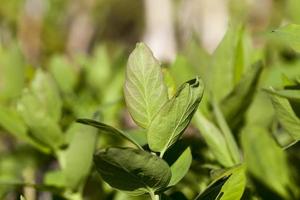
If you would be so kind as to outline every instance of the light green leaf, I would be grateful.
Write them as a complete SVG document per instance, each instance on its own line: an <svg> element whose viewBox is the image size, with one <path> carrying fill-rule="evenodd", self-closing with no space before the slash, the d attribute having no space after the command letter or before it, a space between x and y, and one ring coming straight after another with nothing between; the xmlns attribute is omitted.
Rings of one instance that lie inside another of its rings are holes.
<svg viewBox="0 0 300 200"><path fill-rule="evenodd" d="M195 126L199 129L201 135L202 135L210 150L218 162L225 167L231 167L234 165L234 161L232 159L231 154L227 146L226 140L225 139L221 131L199 111L197 111L195 115L194 122Z"/></svg>
<svg viewBox="0 0 300 200"><path fill-rule="evenodd" d="M100 173L102 177L108 184L117 189L130 192L139 192L144 193L152 190L156 191L165 188L168 184L170 180L171 176L171 171L168 165L165 161L160 158L145 151L129 148L107 148L109 149L102 150L95 154L94 159L96 170Z"/></svg>
<svg viewBox="0 0 300 200"><path fill-rule="evenodd" d="M270 90L265 90L271 94L271 98L275 111L277 117L280 123L287 132L296 140L300 140L300 120L296 115L293 110L289 102L286 98L280 96L283 94L283 93L278 93L273 89L268 89ZM285 95L288 93L284 93Z"/></svg>
<svg viewBox="0 0 300 200"><path fill-rule="evenodd" d="M60 119L62 103L57 89L55 84L54 81L50 75L45 72L38 70L36 73L34 80L32 81L30 90L39 103L40 104L40 108L38 109L42 109L48 114L46 115L50 117L56 122Z"/></svg>
<svg viewBox="0 0 300 200"><path fill-rule="evenodd" d="M45 174L43 182L45 185L57 188L64 188L66 185L66 180L62 170L53 170L55 171L50 171Z"/></svg>
<svg viewBox="0 0 300 200"><path fill-rule="evenodd" d="M286 156L284 151L277 145L273 139L265 129L260 127L251 126L244 129L242 133L242 144L244 152L244 156L248 171L257 179L273 190L280 194L283 199L289 199L289 193L288 189L292 183L291 178L289 173L289 169Z"/></svg>
<svg viewBox="0 0 300 200"><path fill-rule="evenodd" d="M97 136L97 129L93 127L85 127L80 124L73 124L72 131L74 131L73 135L74 134L69 146L64 154L64 158L63 169L63 173L66 181L66 185L70 188L74 190L78 189L81 184L83 184L88 175L89 174L93 159L93 154L96 146Z"/></svg>
<svg viewBox="0 0 300 200"><path fill-rule="evenodd" d="M297 89L293 90L289 89L279 90L269 89L264 90L271 94L276 95L280 97L286 98L293 101L298 102L300 102L300 90L295 90Z"/></svg>
<svg viewBox="0 0 300 200"><path fill-rule="evenodd" d="M124 87L125 99L129 112L136 123L140 126L144 128L148 127L153 118L168 99L168 93L167 88L164 83L162 74L159 62L155 59L150 49L143 43L139 43L129 57L126 72L126 79Z"/></svg>
<svg viewBox="0 0 300 200"><path fill-rule="evenodd" d="M234 89L220 102L220 107L223 113L226 120L230 126L231 127L235 127L243 118L244 114L252 101L253 97L255 93L259 78L262 71L262 63L258 62L250 68L242 78L238 85L236 85Z"/></svg>
<svg viewBox="0 0 300 200"><path fill-rule="evenodd" d="M230 170L225 173L226 174L231 174L229 178L224 185L223 185L219 195L220 199L221 200L240 200L244 192L246 185L246 180L245 165L241 165Z"/></svg>
<svg viewBox="0 0 300 200"><path fill-rule="evenodd" d="M86 64L85 68L86 72L86 80L89 86L96 91L98 96L103 95L103 91L107 88L107 83L111 81L110 80L112 76L113 70L107 49L105 45L101 45L97 47L93 53L93 56L90 58Z"/></svg>
<svg viewBox="0 0 300 200"><path fill-rule="evenodd" d="M174 145L166 154L164 160L166 160L168 163L170 167L172 174L171 180L170 181L168 185L168 187L174 186L175 185L185 176L189 169L191 165L192 161L192 157L191 150L189 147L181 148L181 146L179 145Z"/></svg>
<svg viewBox="0 0 300 200"><path fill-rule="evenodd" d="M26 135L27 128L24 122L21 117L15 109L8 108L1 105L0 106L0 126L1 126L9 132L14 135L18 138L23 139L27 136Z"/></svg>
<svg viewBox="0 0 300 200"><path fill-rule="evenodd" d="M21 93L25 83L25 66L24 59L22 53L19 48L17 44L10 45L3 49L0 43L0 102L12 100L18 97Z"/></svg>
<svg viewBox="0 0 300 200"><path fill-rule="evenodd" d="M133 144L137 146L139 149L143 150L143 149L139 144L139 143L135 141L133 137L132 137L128 134L124 132L106 124L90 119L77 119L76 121L80 123L92 126L97 128L108 133L111 133L120 136L125 139L129 141Z"/></svg>
<svg viewBox="0 0 300 200"><path fill-rule="evenodd" d="M241 157L239 151L239 149L232 133L219 107L219 106L215 100L213 100L213 109L218 125L220 128L222 132L232 159L234 162L234 164L239 164L241 161Z"/></svg>
<svg viewBox="0 0 300 200"><path fill-rule="evenodd" d="M75 67L71 65L65 57L61 56L55 56L51 59L50 64L50 66L49 66L51 74L52 74L59 88L62 92L67 94L72 93L76 84L78 80L77 81L78 78L75 69Z"/></svg>
<svg viewBox="0 0 300 200"><path fill-rule="evenodd" d="M29 133L31 138L37 142L45 147L55 150L59 149L64 143L64 138L61 130L59 126L53 119L48 116L48 113L43 110L44 107L42 106L40 101L32 94L27 90L25 90L18 104L18 111L22 117L24 121L29 128Z"/></svg>
<svg viewBox="0 0 300 200"><path fill-rule="evenodd" d="M300 25L293 24L289 24L272 31L272 33L274 38L286 43L288 46L292 47L295 51L300 52Z"/></svg>
<svg viewBox="0 0 300 200"><path fill-rule="evenodd" d="M180 137L189 124L192 118L194 113L197 109L202 97L204 87L202 81L198 77L185 83L181 86L173 97L166 103L155 117L151 123L148 129L147 136L150 149L157 152L161 152L161 157L165 151L177 141Z"/></svg>
<svg viewBox="0 0 300 200"><path fill-rule="evenodd" d="M26 200L24 196L22 194L20 197L20 200Z"/></svg>
<svg viewBox="0 0 300 200"><path fill-rule="evenodd" d="M234 62L236 45L239 37L238 38L239 31L239 27L234 25L229 25L226 33L224 37L219 45L213 54L211 58L210 66L207 68L208 72L206 78L205 76L208 89L218 101L222 99L233 89L234 85Z"/></svg>

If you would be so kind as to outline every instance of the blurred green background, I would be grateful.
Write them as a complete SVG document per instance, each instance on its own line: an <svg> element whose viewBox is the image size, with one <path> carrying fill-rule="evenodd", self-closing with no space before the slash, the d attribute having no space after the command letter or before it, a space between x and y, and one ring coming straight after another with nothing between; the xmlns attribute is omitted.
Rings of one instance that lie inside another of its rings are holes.
<svg viewBox="0 0 300 200"><path fill-rule="evenodd" d="M162 63L166 82L171 93L177 85L197 75L203 78L206 84L206 95L201 105L201 112L211 123L218 127L211 108L211 95L225 108L221 108L242 152L249 164L249 171L254 177L248 184L243 199L299 199L300 165L299 143L286 150L282 149L294 142L276 116L270 98L261 88L271 87L281 89L288 85L294 85L299 90L300 70L300 53L291 48L289 43L272 34L272 31L287 24L300 24L300 0L99 0L1 0L0 5L0 198L9 200L18 199L22 193L27 200L76 199L135 199L110 188L93 169L91 158L94 149L115 145L127 145L119 138L100 133L95 135L92 129L74 122L78 118L91 118L96 115L98 120L123 129L133 135L143 144L145 139L143 130L138 129L127 112L123 97L124 71L129 53L133 50L137 42L143 41L152 49L154 54ZM168 194L176 199L194 198L207 187L214 178L213 172L229 167L216 156L213 146L207 143L210 137L204 135L199 127L202 122L196 121L186 132L184 139L192 146L194 159L189 174ZM263 71L252 71L252 64L261 59L264 65ZM299 102L292 105L295 113L299 114ZM249 87L242 84L246 79L252 81ZM238 98L233 93L246 92ZM230 110L232 104L241 106ZM255 134L245 134L254 130ZM262 162L266 165L255 166ZM267 134L266 138L259 135ZM138 199L148 199L144 196Z"/></svg>

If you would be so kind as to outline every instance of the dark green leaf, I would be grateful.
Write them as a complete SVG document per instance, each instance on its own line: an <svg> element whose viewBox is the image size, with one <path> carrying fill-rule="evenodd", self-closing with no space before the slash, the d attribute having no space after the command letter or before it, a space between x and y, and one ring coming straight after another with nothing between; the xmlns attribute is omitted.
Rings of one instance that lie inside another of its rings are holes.
<svg viewBox="0 0 300 200"><path fill-rule="evenodd" d="M113 187L120 190L144 193L150 190L154 190L155 191L163 188L167 186L170 180L171 176L171 171L168 165L165 161L158 157L147 152L138 149L126 148L107 148L109 149L102 150L95 154L94 158L94 162L97 170L101 175L104 180Z"/></svg>

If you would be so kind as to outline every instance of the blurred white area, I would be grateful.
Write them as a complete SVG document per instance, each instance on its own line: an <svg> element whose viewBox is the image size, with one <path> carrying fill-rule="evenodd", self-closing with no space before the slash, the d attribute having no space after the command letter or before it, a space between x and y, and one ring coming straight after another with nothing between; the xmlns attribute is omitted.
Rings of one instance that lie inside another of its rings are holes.
<svg viewBox="0 0 300 200"><path fill-rule="evenodd" d="M145 10L146 28L144 37L144 41L152 50L157 58L161 60L168 61L174 61L176 54L176 46L175 33L173 11L173 5L171 0L145 0Z"/></svg>
<svg viewBox="0 0 300 200"><path fill-rule="evenodd" d="M175 1L167 0L145 0L146 29L145 31L144 40L150 47L158 58L165 61L172 61L175 59L177 42L176 44L175 33L174 18L178 20L178 26L182 41L187 42L192 36L194 34L199 38L203 46L208 52L212 53L216 48L223 37L228 25L228 19L227 0L182 0L177 8L175 13Z"/></svg>
<svg viewBox="0 0 300 200"><path fill-rule="evenodd" d="M180 30L182 33L184 40L189 40L194 33L199 38L202 43L203 47L210 53L214 51L223 37L226 31L228 23L228 19L227 2L226 0L183 0L181 3L178 14L179 14L179 18ZM179 11L182 10L182 12Z"/></svg>

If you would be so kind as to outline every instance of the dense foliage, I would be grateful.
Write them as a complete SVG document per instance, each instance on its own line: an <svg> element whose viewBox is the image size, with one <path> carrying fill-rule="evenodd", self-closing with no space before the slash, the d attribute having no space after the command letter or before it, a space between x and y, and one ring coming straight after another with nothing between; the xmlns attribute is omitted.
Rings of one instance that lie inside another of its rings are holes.
<svg viewBox="0 0 300 200"><path fill-rule="evenodd" d="M104 22L106 30L94 38L103 37L103 41L95 44L87 54L63 53L65 34L53 32L63 18L62 8L68 8L66 1L53 1L45 17L44 35L48 38L41 51L43 56L31 60L31 55L26 54L15 31L18 18L6 10L17 12L22 8L21 2L3 0L6 9L0 5L0 34L7 30L11 31L12 39L0 36L0 199L52 199L91 200L95 199L116 200L126 199L215 200L282 200L300 200L300 146L300 24L300 20L295 1L291 1L286 5L289 15L282 12L280 17L274 14L274 24L257 34L250 28L256 28L247 23L244 14L239 21L232 20L221 42L212 54L207 53L196 36L181 47L173 63L161 63L153 54L150 48L144 43L137 43L128 36L112 34L114 25L105 23L113 13L107 13L108 5L122 19L122 15L130 17L123 20L136 25L131 36L139 33L142 28L138 10L130 14L116 0L106 3L99 0L89 12L93 14L93 19ZM232 7L231 17L242 15L242 10ZM135 0L131 7L140 6ZM96 13L97 8L107 14ZM280 24L284 20L295 23ZM116 37L121 41L115 42Z"/></svg>

